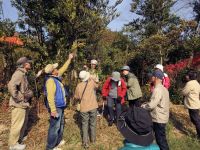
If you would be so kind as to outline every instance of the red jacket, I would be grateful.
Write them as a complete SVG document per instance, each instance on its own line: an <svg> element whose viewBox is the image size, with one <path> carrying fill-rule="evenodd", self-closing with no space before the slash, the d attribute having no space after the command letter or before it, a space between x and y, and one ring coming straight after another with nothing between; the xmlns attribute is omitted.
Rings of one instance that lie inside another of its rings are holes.
<svg viewBox="0 0 200 150"><path fill-rule="evenodd" d="M120 82L121 80L121 85L119 85L117 89L118 96L120 96L122 98L121 103L122 105L125 101L125 98L124 98L126 94L127 88L125 83L123 79L121 78ZM109 93L111 86L111 77L108 77L103 86L102 91L102 96L106 96L106 98L109 94Z"/></svg>

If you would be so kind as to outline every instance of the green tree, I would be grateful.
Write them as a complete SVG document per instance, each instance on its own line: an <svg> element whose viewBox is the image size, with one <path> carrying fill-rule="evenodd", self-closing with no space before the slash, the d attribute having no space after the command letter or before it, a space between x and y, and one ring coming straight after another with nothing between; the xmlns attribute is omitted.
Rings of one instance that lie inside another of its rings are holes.
<svg viewBox="0 0 200 150"><path fill-rule="evenodd" d="M135 39L140 41L142 39L158 33L158 32L161 33L165 30L171 26L171 24L176 24L178 18L170 13L170 8L174 5L175 1L171 0L133 0L131 4L131 12L132 12L138 15L138 18L135 18L127 25L126 30L128 32L130 31Z"/></svg>

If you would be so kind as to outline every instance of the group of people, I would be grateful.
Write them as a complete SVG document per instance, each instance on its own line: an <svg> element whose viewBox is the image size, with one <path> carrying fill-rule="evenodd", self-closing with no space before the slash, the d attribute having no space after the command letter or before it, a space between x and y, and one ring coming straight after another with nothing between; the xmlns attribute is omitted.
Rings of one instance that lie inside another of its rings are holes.
<svg viewBox="0 0 200 150"><path fill-rule="evenodd" d="M150 77L151 89L152 94L150 99L148 102L142 103L141 102L143 96L138 79L130 70L130 66L124 66L121 68L121 72L114 71L111 76L107 78L102 87L102 99L107 103L108 113L108 125L111 126L116 122L118 130L120 131L125 138L124 146L121 150L139 149L166 150L170 149L166 138L166 125L169 119L169 109L170 101L168 89L170 86L170 81L168 76L163 71L163 66L158 63ZM59 64L49 64L44 68L45 76L44 88L45 104L50 115L49 125L46 150L60 150L65 143L63 139L64 123L64 110L67 106L66 101L66 97L67 93L61 77L68 67L74 55L70 53L68 59L60 69L57 69ZM33 96L33 92L30 90L27 78L27 73L31 68L31 61L24 56L17 61L17 68L8 85L8 89L11 95L10 101L11 111L11 125L9 141L9 150L24 150L26 146L22 141L26 139L24 133L27 124L30 105L30 101ZM79 76L81 81L77 86L75 90L74 99L80 101L80 108L82 140L82 146L86 149L88 148L90 143L95 143L96 139L96 130L98 107L96 90L99 88L99 77L96 68L98 62L95 60L91 60L91 68L84 66L82 71L80 71ZM198 136L200 139L200 118L199 114L200 104L199 96L200 92L200 86L197 80L197 73L191 70L186 76L186 80L187 82L183 90L183 94L185 97L184 104L189 110L189 114L192 122L196 127ZM127 99L128 103L128 109L123 112L123 108ZM156 144L152 144L154 139L155 134Z"/></svg>

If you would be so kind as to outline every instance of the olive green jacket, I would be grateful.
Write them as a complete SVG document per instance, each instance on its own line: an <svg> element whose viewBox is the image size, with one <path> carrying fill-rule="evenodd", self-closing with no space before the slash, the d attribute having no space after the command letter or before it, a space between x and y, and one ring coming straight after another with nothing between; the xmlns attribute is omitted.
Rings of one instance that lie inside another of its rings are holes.
<svg viewBox="0 0 200 150"><path fill-rule="evenodd" d="M142 92L137 78L134 74L130 73L127 75L127 82L126 80L127 90L127 96L128 100L134 100L142 97Z"/></svg>

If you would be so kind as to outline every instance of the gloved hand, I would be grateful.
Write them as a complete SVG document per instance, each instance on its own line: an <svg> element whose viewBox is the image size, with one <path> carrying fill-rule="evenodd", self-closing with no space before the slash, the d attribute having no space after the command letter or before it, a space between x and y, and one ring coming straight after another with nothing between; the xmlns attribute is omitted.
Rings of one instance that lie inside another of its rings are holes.
<svg viewBox="0 0 200 150"><path fill-rule="evenodd" d="M108 99L106 98L108 97L104 96L102 98L104 101Z"/></svg>
<svg viewBox="0 0 200 150"><path fill-rule="evenodd" d="M117 101L117 103L121 103L122 97L118 96Z"/></svg>
<svg viewBox="0 0 200 150"><path fill-rule="evenodd" d="M26 91L24 94L24 98L25 100L23 101L28 102L33 96L33 92L30 90Z"/></svg>

